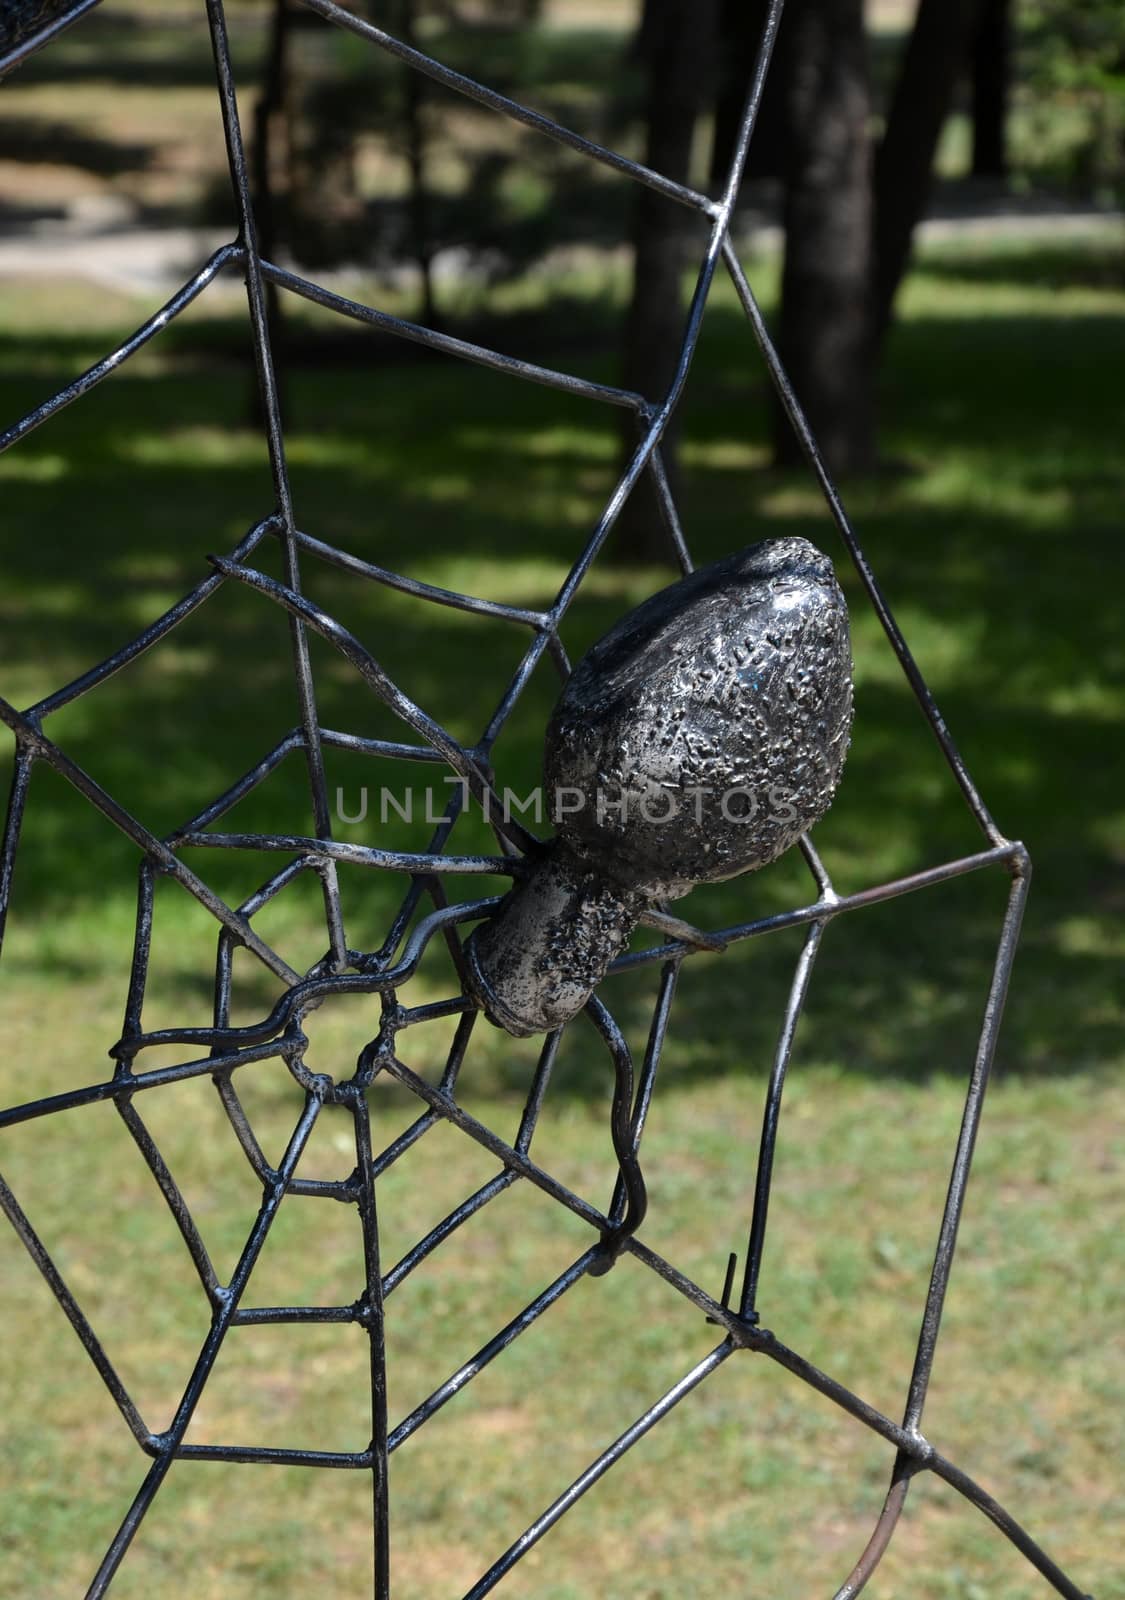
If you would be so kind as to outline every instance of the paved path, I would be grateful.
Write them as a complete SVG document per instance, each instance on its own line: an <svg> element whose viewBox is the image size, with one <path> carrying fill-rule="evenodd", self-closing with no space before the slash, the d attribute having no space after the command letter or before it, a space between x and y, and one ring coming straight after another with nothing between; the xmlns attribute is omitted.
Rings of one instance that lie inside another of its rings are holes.
<svg viewBox="0 0 1125 1600"><path fill-rule="evenodd" d="M128 295L150 296L154 292L169 292L189 277L216 248L231 236L231 230L178 228L145 228L104 215L87 205L70 218L40 222L22 231L0 236L0 278L53 276L86 279L99 286ZM964 238L1006 238L1049 243L1068 240L1121 238L1125 245L1125 215L1091 210L1022 210L1014 208L974 214L931 217L920 226L921 240ZM450 252L436 263L439 276L451 280L464 276L467 266L463 252ZM782 230L765 220L752 230L756 248L778 248ZM357 274L342 270L330 276L344 279Z"/></svg>

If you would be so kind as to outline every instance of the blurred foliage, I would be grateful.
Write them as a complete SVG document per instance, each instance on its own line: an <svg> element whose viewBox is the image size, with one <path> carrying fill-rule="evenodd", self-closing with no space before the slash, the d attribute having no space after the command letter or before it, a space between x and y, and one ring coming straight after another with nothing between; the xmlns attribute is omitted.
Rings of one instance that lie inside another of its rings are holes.
<svg viewBox="0 0 1125 1600"><path fill-rule="evenodd" d="M1125 8L1116 0L1026 0L1020 11L1020 78L1024 88L1026 131L1016 151L1017 166L1030 175L1063 181L1104 202L1120 199L1125 192Z"/></svg>
<svg viewBox="0 0 1125 1600"><path fill-rule="evenodd" d="M402 63L312 19L301 28L288 106L288 241L295 258L311 268L347 259L383 270L449 250L457 253L460 268L488 281L504 280L559 246L615 241L620 232L621 187L588 161L415 74ZM537 0L494 0L473 9L422 1L398 30L454 69L483 77L490 87L580 128L593 122L595 135L604 137L609 122L620 125L633 98L621 36L608 51L603 30L539 28Z"/></svg>

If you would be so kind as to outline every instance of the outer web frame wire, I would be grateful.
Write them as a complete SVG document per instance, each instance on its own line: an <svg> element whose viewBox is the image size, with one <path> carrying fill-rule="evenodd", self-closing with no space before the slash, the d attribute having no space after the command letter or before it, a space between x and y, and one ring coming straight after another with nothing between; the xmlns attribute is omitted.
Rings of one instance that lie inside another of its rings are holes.
<svg viewBox="0 0 1125 1600"><path fill-rule="evenodd" d="M111 1099L165 1198L211 1308L211 1325L169 1428L151 1433L91 1325L11 1189L0 1177L2 1206L151 1465L85 1594L104 1596L174 1461L286 1464L370 1473L375 1600L392 1595L388 1457L587 1275L604 1280L621 1253L655 1271L721 1331L718 1345L617 1437L491 1565L464 1599L487 1595L570 1508L689 1393L736 1353L755 1352L777 1362L895 1448L885 1508L835 1600L858 1596L889 1544L913 1478L933 1472L985 1513L1063 1597L1084 1600L1082 1592L999 1503L931 1444L920 1428L966 1187L1031 872L1025 847L1003 837L983 802L884 598L783 369L728 230L784 1L771 0L729 175L717 200L671 180L460 74L330 0L301 0L311 10L443 85L700 213L711 223L670 389L658 400L579 378L443 334L347 298L259 256L222 0L205 0L239 230L133 336L0 435L2 451L81 398L162 331L227 269L244 276L276 503L183 599L109 657L23 712L0 698L0 717L14 733L16 754L0 863L0 939L34 767L45 762L136 844L141 856L134 958L115 1070L107 1080L0 1110L0 1129ZM710 931L657 911L646 919L665 942L618 958L610 974L650 964L661 973L645 1055L638 1072L613 1016L599 996L586 1009L614 1073L611 1129L619 1177L605 1212L563 1184L530 1153L562 1035L546 1036L514 1143L504 1140L457 1102L457 1081L478 1017L465 985L458 929L494 908L494 896L449 906L440 887L443 874L518 876L538 841L490 807L498 854L457 856L446 849L467 795L491 799L490 754L537 663L547 654L564 677L569 667L557 629L640 475L651 472L671 549L685 573L691 559L661 459L660 440L687 382L710 289L720 261L731 277L772 380L866 592L986 844L979 852L847 895L837 893L810 839L801 841L814 897L790 911ZM996 866L1012 880L949 1182L902 1423L895 1423L761 1326L758 1299L785 1076L827 924L856 910ZM636 413L640 443L551 606L539 612L438 588L362 560L299 528L291 496L265 301L268 282L341 315L462 361ZM780 1027L767 1093L741 1292L731 1306L735 1258L720 1301L642 1241L647 1200L639 1153L684 960L797 925L808 929ZM48 719L161 641L227 582L243 583L287 613L300 723L219 796L165 839L156 838L44 731ZM392 1426L386 1414L385 1304L400 1283L496 1196L522 1181L536 1188L591 1226L591 1245L408 1415ZM231 1326L312 1322L359 1324L369 1336L370 1442L353 1452L186 1443L186 1431ZM529 630L526 653L477 742L466 748L400 689L360 641L301 594L301 564L324 560L355 578ZM209 1076L264 1196L230 1281L220 1283L197 1225L142 1116L145 1095L173 1083ZM425 852L386 851L333 840L323 748L445 764L462 782ZM242 1298L281 1203L296 1195L354 1203L362 1225L365 1288L354 1305L241 1308ZM496 1159L499 1170L389 1268L382 1262L376 1200L379 1177L439 1122L452 1125ZM213 1026L144 1031L156 875L175 878L218 922ZM401 742L367 739L321 726L307 642L310 629L333 645L414 736ZM302 1018L330 995L378 994L384 1021L349 1078L334 1079L305 1067ZM213 825L292 755L304 759L315 835L220 833ZM298 973L254 930L254 916L305 872L318 877L325 911L326 954ZM239 1077L268 1059L282 1059L304 1090L304 1105L278 1167L269 1165L236 1090ZM379 951L350 949L339 900L339 870L403 874L405 897ZM186 847L274 851L287 858L242 905L229 906L178 855ZM0 34L0 77L80 20L101 0L37 0ZM325 1103L347 1106L353 1116L356 1166L346 1181L299 1178L299 1156ZM287 986L271 1014L250 1026L230 1025L232 957L242 946ZM460 1019L440 1083L429 1085L398 1057L396 1042L411 1026L451 1014ZM421 1105L414 1123L382 1150L373 1145L366 1090L381 1071L411 1091ZM435 938L445 941L460 992L428 1005L405 1008L396 997ZM284 582L255 570L251 558L267 538L282 544ZM147 1071L137 1065L148 1048L182 1045L185 1060Z"/></svg>

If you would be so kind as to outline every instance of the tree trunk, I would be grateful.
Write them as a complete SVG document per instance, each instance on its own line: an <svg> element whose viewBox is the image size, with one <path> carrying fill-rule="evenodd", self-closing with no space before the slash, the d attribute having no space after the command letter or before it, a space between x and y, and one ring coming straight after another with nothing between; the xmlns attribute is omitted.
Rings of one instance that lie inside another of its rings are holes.
<svg viewBox="0 0 1125 1600"><path fill-rule="evenodd" d="M290 54L289 48L292 14L288 0L274 0L262 87L253 111L253 134L250 156L250 180L253 199L258 248L261 256L275 262L282 231L280 223L276 176L278 169L288 170L288 162L279 160L276 140L279 127L283 122L288 98ZM275 354L284 337L281 304L277 286L267 280L264 286L267 315ZM250 411L255 421L262 422L260 395L255 382ZM283 363L276 372L280 405Z"/></svg>
<svg viewBox="0 0 1125 1600"><path fill-rule="evenodd" d="M708 96L714 64L718 0L646 0L637 43L645 74L646 164L675 181L688 181L696 119ZM665 396L674 375L684 328L684 306L681 282L685 266L686 223L695 219L675 202L637 185L633 218L634 286L624 339L623 385L658 403ZM627 502L616 528L614 550L619 559L639 561L668 559L669 547L649 475L646 471ZM664 435L662 451L674 493L677 484L675 418ZM623 458L627 463L638 443L632 413L624 415Z"/></svg>
<svg viewBox="0 0 1125 1600"><path fill-rule="evenodd" d="M959 74L962 69L977 8L976 0L920 0L915 24L907 44L875 165L874 265L872 299L872 337L877 351L889 325L895 296L909 260L915 226L923 214L929 195L935 153Z"/></svg>
<svg viewBox="0 0 1125 1600"><path fill-rule="evenodd" d="M1007 171L1005 132L1010 78L1011 32L1011 0L981 0L979 15L972 42L972 123L973 129L972 176L986 178L1003 178Z"/></svg>
<svg viewBox="0 0 1125 1600"><path fill-rule="evenodd" d="M789 162L784 204L785 244L779 343L781 356L829 466L839 472L868 469L874 458L874 386L868 318L871 253L871 186L870 101L862 0L795 0L790 21L791 73L788 100ZM780 465L800 460L798 443L778 410L774 449Z"/></svg>
<svg viewBox="0 0 1125 1600"><path fill-rule="evenodd" d="M710 175L712 184L717 188L725 182L740 126L752 73L769 11L768 0L720 0L718 31L718 78ZM790 8L783 11L759 108L745 170L747 179L784 177L788 153L787 102L790 58L789 54Z"/></svg>
<svg viewBox="0 0 1125 1600"><path fill-rule="evenodd" d="M440 327L433 278L433 251L429 192L426 179L426 113L424 107L427 80L413 67L403 66L404 115L407 159L410 173L409 212L412 250L419 268L421 288L421 315L423 323L432 329ZM416 0L402 0L400 14L400 33L404 42L412 46L416 45Z"/></svg>

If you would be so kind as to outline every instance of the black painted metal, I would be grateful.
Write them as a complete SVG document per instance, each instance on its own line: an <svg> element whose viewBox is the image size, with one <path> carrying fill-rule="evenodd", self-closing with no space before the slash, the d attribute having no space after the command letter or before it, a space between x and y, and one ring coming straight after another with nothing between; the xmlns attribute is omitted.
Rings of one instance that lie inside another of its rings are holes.
<svg viewBox="0 0 1125 1600"><path fill-rule="evenodd" d="M367 308L259 258L222 0L206 0L239 232L118 350L0 434L2 451L88 392L179 315L222 271L236 266L245 276L276 505L179 603L107 659L24 712L0 699L0 717L15 734L16 756L0 863L0 936L34 767L50 766L139 847L137 932L124 1028L111 1079L0 1110L0 1128L112 1099L171 1210L211 1308L211 1326L169 1430L151 1434L91 1326L11 1190L0 1178L0 1204L64 1312L151 1466L86 1594L104 1596L173 1461L297 1465L372 1474L374 1596L392 1593L387 1457L585 1277L604 1276L623 1252L656 1273L722 1330L723 1340L598 1457L484 1573L469 1595L487 1594L567 1510L688 1392L736 1353L757 1352L778 1363L885 1440L895 1450L889 1495L869 1542L835 1600L858 1595L887 1547L913 1477L932 1471L983 1512L1067 1600L1083 1593L991 1496L925 1440L920 1428L970 1165L1029 881L1027 851L1002 836L981 799L880 590L779 361L728 230L783 1L772 0L728 180L717 200L675 183L448 68L329 0L303 0L307 7L446 86L702 213L712 224L669 393L655 400L536 366ZM425 853L366 850L333 841L322 755L325 746L447 765L478 798L491 795L490 751L538 661L547 653L565 678L569 668L557 628L639 476L651 471L672 551L685 574L693 567L660 457L660 438L687 380L711 283L721 256L731 276L765 360L858 574L987 845L982 851L849 895L837 894L808 836L800 842L816 891L809 905L719 930L701 931L656 907L643 918L666 942L619 957L608 974L655 963L662 971L644 1063L636 1083L627 1045L603 1000L592 998L586 1012L607 1048L615 1086L611 1134L620 1172L607 1211L571 1190L530 1156L535 1126L548 1091L561 1033L546 1036L514 1144L507 1142L458 1104L456 1083L477 1022L456 929L492 911L497 897L447 906L439 873L520 875L539 842L492 806L498 856L446 854L463 802L456 792ZM817 952L831 922L851 911L995 866L1011 876L1011 889L963 1116L902 1425L895 1423L760 1326L763 1254L782 1091ZM263 294L267 282L451 357L636 413L639 446L550 609L535 612L436 588L358 559L296 528ZM639 1154L682 964L696 953L797 925L809 928L785 1012L767 1092L742 1291L732 1309L733 1262L719 1302L638 1237L647 1204ZM158 840L43 732L45 720L149 649L228 581L239 581L288 613L301 723L204 810ZM398 1284L473 1215L520 1181L534 1185L594 1230L591 1246L408 1416L388 1425L383 1305ZM184 1435L230 1327L306 1321L359 1324L370 1337L370 1443L341 1452L184 1443ZM429 601L531 629L525 656L476 746L463 746L403 693L361 643L300 594L301 555ZM141 1116L136 1097L175 1082L211 1076L248 1164L264 1187L262 1204L230 1283L220 1284L195 1221ZM238 1308L273 1219L288 1195L356 1205L362 1225L365 1289L353 1306ZM500 1169L388 1270L381 1262L375 1186L391 1165L443 1120L490 1153ZM151 944L155 875L173 876L218 922L213 1026L144 1031L142 1015ZM375 741L321 726L307 646L309 628L329 641L422 743ZM304 1066L303 1016L327 998L355 993L381 996L384 1021L349 1079L333 1080ZM293 753L305 760L317 836L216 833L212 826ZM328 953L304 974L294 971L253 928L255 915L304 872L316 873L323 890ZM279 1167L270 1167L237 1093L235 1078L267 1059L282 1059L305 1091L305 1105ZM359 869L404 873L409 887L380 950L348 948L336 872ZM229 906L180 860L180 849L199 846L277 851L292 857L240 906ZM353 1116L357 1168L349 1180L328 1183L296 1177L297 1161L323 1104L344 1106ZM18 65L99 3L38 0L21 6L1 43L0 74ZM231 964L235 946L246 948L287 986L274 1011L254 1026L230 1026ZM439 1015L461 1015L441 1082L427 1083L395 1056L396 1035ZM373 1147L366 1092L376 1072L388 1073L422 1102L420 1116L382 1151ZM446 941L460 993L407 1010L395 998L435 936ZM282 542L284 583L252 570L246 560L268 535ZM135 1070L144 1050L181 1045L185 1060L149 1071ZM434 909L414 920L424 896Z"/></svg>

